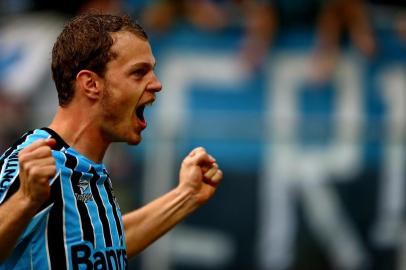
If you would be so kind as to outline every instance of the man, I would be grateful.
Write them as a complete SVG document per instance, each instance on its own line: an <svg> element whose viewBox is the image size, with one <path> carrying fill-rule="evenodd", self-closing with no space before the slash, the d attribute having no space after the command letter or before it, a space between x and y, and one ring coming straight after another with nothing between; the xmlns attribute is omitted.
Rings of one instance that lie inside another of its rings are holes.
<svg viewBox="0 0 406 270"><path fill-rule="evenodd" d="M52 71L58 94L59 108L49 127L28 132L3 154L0 160L0 253L1 269L126 269L128 257L133 257L209 199L213 194L222 177L222 173L214 159L201 147L194 149L183 161L180 169L179 184L176 188L140 209L122 216L113 193L109 175L101 162L110 143L122 141L132 145L140 143L142 130L148 126L143 114L145 106L152 104L162 87L154 73L155 61L146 35L142 28L127 17L120 16L88 14L77 17L65 27L55 43L52 54Z"/></svg>

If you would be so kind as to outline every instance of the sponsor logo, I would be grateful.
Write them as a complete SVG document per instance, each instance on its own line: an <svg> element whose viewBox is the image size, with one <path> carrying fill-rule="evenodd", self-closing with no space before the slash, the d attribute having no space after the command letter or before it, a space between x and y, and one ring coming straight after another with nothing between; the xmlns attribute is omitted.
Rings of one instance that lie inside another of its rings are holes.
<svg viewBox="0 0 406 270"><path fill-rule="evenodd" d="M126 251L124 247L120 248L110 248L98 250L93 250L89 245L83 244L79 244L71 247L71 261L73 270L86 269L95 269L118 270L122 270L127 269L127 258Z"/></svg>
<svg viewBox="0 0 406 270"><path fill-rule="evenodd" d="M93 200L93 196L90 192L89 184L90 186L89 180L85 179L80 179L78 185L76 186L78 186L80 190L80 195L79 193L75 193L75 196L76 200L86 203L88 201L89 201Z"/></svg>
<svg viewBox="0 0 406 270"><path fill-rule="evenodd" d="M18 155L18 151L16 151L6 159L5 163L2 168L0 174L0 198L2 198L4 194L7 190L10 184L15 180L18 175L19 168Z"/></svg>

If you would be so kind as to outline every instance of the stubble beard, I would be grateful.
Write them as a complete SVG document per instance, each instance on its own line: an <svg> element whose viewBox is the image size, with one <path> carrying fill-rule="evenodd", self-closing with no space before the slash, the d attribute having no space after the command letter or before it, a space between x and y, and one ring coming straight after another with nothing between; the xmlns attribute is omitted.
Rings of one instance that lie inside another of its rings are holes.
<svg viewBox="0 0 406 270"><path fill-rule="evenodd" d="M103 94L101 101L101 109L102 121L101 125L103 133L108 140L112 142L125 142L129 145L138 145L141 141L141 135L139 131L138 137L139 137L136 141L132 141L131 138L126 138L125 134L121 134L120 125L123 121L122 117L117 112L119 105L113 100L114 98L112 93L110 89L106 83L106 87ZM129 131L121 131L125 133Z"/></svg>
<svg viewBox="0 0 406 270"><path fill-rule="evenodd" d="M103 95L101 101L101 127L102 131L105 136L109 141L114 142L122 141L123 139L118 136L117 132L118 128L119 118L116 114L114 109L115 107L112 101L113 98L111 92L107 86L106 87L103 92Z"/></svg>

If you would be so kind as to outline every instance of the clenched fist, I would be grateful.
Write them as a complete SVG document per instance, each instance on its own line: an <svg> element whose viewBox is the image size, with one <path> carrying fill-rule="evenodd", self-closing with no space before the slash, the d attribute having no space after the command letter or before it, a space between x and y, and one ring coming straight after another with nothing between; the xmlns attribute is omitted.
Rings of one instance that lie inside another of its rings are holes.
<svg viewBox="0 0 406 270"><path fill-rule="evenodd" d="M207 201L214 193L223 176L223 174L218 165L213 157L208 154L204 148L198 147L191 151L189 155L183 160L180 171L180 187L191 189L193 195L195 196L198 203L203 203Z"/></svg>
<svg viewBox="0 0 406 270"><path fill-rule="evenodd" d="M25 197L29 199L34 205L39 206L46 202L50 196L50 189L49 180L55 176L56 172L56 168L55 161L52 155L52 147L54 147L57 142L53 139L48 139L44 140L40 140L36 141L19 152L19 159L20 173L19 171L20 185L19 191Z"/></svg>

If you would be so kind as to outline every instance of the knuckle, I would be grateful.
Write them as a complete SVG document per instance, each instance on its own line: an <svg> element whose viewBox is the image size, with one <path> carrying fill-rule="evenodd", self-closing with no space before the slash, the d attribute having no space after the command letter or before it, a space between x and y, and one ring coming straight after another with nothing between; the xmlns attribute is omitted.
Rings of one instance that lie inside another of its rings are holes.
<svg viewBox="0 0 406 270"><path fill-rule="evenodd" d="M25 163L27 159L27 154L26 156L25 152L22 152L22 151L18 153L18 157L19 163Z"/></svg>
<svg viewBox="0 0 406 270"><path fill-rule="evenodd" d="M200 151L196 153L196 159L199 159L206 155L206 153L201 151Z"/></svg>
<svg viewBox="0 0 406 270"><path fill-rule="evenodd" d="M26 162L25 164L24 162L23 169L25 170L29 173L31 173L31 172L33 168L33 167L32 163L28 162Z"/></svg>
<svg viewBox="0 0 406 270"><path fill-rule="evenodd" d="M52 155L52 151L50 147L46 145L41 147L41 151L43 152L44 156L50 156Z"/></svg>
<svg viewBox="0 0 406 270"><path fill-rule="evenodd" d="M57 172L56 167L57 166L52 166L50 170L50 174L51 176L56 174L56 170Z"/></svg>
<svg viewBox="0 0 406 270"><path fill-rule="evenodd" d="M191 164L191 159L187 157L188 158L185 158L182 162L182 166L187 166Z"/></svg>
<svg viewBox="0 0 406 270"><path fill-rule="evenodd" d="M223 177L223 173L220 169L218 172L219 173L217 173L220 179Z"/></svg>
<svg viewBox="0 0 406 270"><path fill-rule="evenodd" d="M35 166L31 166L29 170L29 174L34 177L36 177L40 175L40 170L39 168Z"/></svg>
<svg viewBox="0 0 406 270"><path fill-rule="evenodd" d="M39 146L44 144L45 143L45 139L40 139L38 140L37 141L36 147L37 146Z"/></svg>

